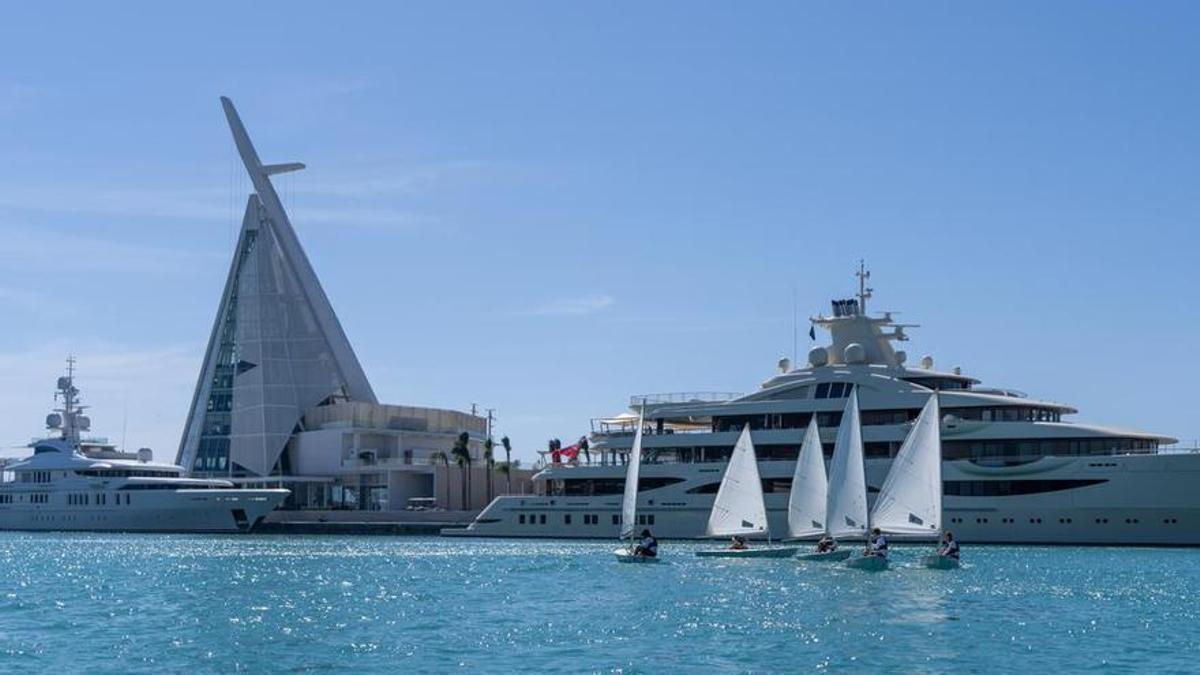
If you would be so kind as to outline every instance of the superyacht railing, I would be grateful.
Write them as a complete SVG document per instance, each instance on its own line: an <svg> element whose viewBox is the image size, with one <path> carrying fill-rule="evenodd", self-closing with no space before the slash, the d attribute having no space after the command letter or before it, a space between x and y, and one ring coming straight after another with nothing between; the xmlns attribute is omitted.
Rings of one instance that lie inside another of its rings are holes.
<svg viewBox="0 0 1200 675"><path fill-rule="evenodd" d="M640 406L643 402L647 405L653 405L673 403L714 403L725 402L741 398L744 394L737 392L723 392L702 391L698 392L677 392L633 395L630 399L630 407Z"/></svg>
<svg viewBox="0 0 1200 675"><path fill-rule="evenodd" d="M607 437L632 437L636 432L636 419L634 424L613 423L604 418L595 418L590 421L592 434L597 434ZM659 433L654 426L647 426L643 432L645 436L656 435L661 435L707 433L712 433L711 427L705 426L694 428L668 428Z"/></svg>
<svg viewBox="0 0 1200 675"><path fill-rule="evenodd" d="M1200 440L1193 446L1184 446L1179 444L1142 449L1112 449L1108 452L1071 454L1050 454L1034 456L1013 456L945 457L943 461L969 461L982 465L1021 465L1047 457L1076 458L1095 458L1123 456L1176 455L1200 454ZM551 467L565 469L585 467L625 466L628 449L612 449L603 451L592 450L590 457L582 455L572 460L565 460L555 463L546 457L541 457L531 468L536 471ZM701 458L696 454L679 454L670 448L660 451L647 447L643 450L642 463L647 465L666 464L706 464L727 462L727 457ZM760 456L758 461L795 461L795 457L782 457ZM886 456L867 455L867 460L888 459Z"/></svg>

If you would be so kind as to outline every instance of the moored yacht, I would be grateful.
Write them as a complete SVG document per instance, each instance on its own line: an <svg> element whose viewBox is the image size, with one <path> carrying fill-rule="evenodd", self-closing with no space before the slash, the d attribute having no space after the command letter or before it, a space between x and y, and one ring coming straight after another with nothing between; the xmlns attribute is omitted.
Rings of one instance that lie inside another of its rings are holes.
<svg viewBox="0 0 1200 675"><path fill-rule="evenodd" d="M832 314L812 317L813 326L829 332L829 343L809 350L808 363L799 368L782 359L779 370L751 394L669 394L631 397L631 408L645 403L643 465L639 482L638 519L662 538L700 538L724 469L740 430L749 423L756 448L771 529L785 531L789 488L806 427L815 416L826 461L830 458L846 398L856 390L860 402L868 497L873 503L895 455L931 394L939 395L944 527L965 542L1200 546L1200 453L1166 450L1177 440L1159 434L1072 422L1063 418L1078 412L1069 405L1030 397L1010 389L986 387L957 368L939 371L927 355L914 367L894 343L907 341L909 325L896 322L890 313L871 317L867 312L869 272L860 266L858 294L852 299L832 301ZM619 519L624 463L637 422L633 414L595 420L587 454L580 460L548 462L535 477L538 495L497 497L468 528L442 531L455 536L542 537L612 537Z"/></svg>
<svg viewBox="0 0 1200 675"><path fill-rule="evenodd" d="M32 442L33 455L2 465L4 479L0 486L0 530L79 530L96 531L249 532L289 494L287 489L239 489L225 480L187 478L181 466L153 462L151 450L141 449L135 454L120 452L107 442L82 438L82 433L90 427L74 383L73 360L69 360L68 374L58 380L56 398L62 405L46 418L47 426L57 435Z"/></svg>

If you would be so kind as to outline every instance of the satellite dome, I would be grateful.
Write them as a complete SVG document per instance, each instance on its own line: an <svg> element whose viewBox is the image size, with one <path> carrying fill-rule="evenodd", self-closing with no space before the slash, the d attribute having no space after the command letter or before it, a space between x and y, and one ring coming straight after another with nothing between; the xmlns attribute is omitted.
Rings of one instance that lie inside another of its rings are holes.
<svg viewBox="0 0 1200 675"><path fill-rule="evenodd" d="M808 355L808 361L812 367L820 367L826 365L829 361L828 349L818 346L809 350Z"/></svg>
<svg viewBox="0 0 1200 675"><path fill-rule="evenodd" d="M78 416L76 424L80 430L86 431L90 430L90 418L86 416Z"/></svg>
<svg viewBox="0 0 1200 675"><path fill-rule="evenodd" d="M861 344L857 343L849 343L844 350L844 359L846 363L851 364L863 363L866 359L865 351Z"/></svg>
<svg viewBox="0 0 1200 675"><path fill-rule="evenodd" d="M46 427L50 429L57 429L61 427L62 419L61 415L57 413L52 413L46 416Z"/></svg>
<svg viewBox="0 0 1200 675"><path fill-rule="evenodd" d="M153 458L153 454L151 449L146 447L142 447L137 452L137 458L139 462L146 463L151 462Z"/></svg>
<svg viewBox="0 0 1200 675"><path fill-rule="evenodd" d="M71 379L65 376L60 376L57 380L57 388L61 390L65 390L71 386Z"/></svg>
<svg viewBox="0 0 1200 675"><path fill-rule="evenodd" d="M901 350L895 352L895 357L898 364L902 365L906 362L907 356L906 352Z"/></svg>
<svg viewBox="0 0 1200 675"><path fill-rule="evenodd" d="M932 370L934 363L932 356L926 355L922 357L920 364L922 368L926 370Z"/></svg>
<svg viewBox="0 0 1200 675"><path fill-rule="evenodd" d="M779 360L777 365L781 373L786 373L790 372L791 368L791 359L784 357Z"/></svg>

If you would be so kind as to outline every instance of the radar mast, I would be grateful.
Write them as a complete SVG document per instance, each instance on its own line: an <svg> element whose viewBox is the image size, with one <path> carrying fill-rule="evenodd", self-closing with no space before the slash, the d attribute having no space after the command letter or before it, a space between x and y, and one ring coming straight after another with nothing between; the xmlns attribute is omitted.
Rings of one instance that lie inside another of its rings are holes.
<svg viewBox="0 0 1200 675"><path fill-rule="evenodd" d="M90 419L82 414L89 407L81 404L78 390L74 385L74 375L76 360L73 355L67 357L67 375L58 378L56 390L54 396L56 402L61 401L61 407L55 408L53 414L47 417L47 427L51 429L58 429L61 434L61 438L73 447L78 448L81 441L81 432L90 430Z"/></svg>
<svg viewBox="0 0 1200 675"><path fill-rule="evenodd" d="M865 261L860 259L859 269L855 273L859 281L859 290L857 296L859 300L860 311L865 316L867 312L867 300L872 297L873 289L865 285L871 276L870 272L865 266Z"/></svg>

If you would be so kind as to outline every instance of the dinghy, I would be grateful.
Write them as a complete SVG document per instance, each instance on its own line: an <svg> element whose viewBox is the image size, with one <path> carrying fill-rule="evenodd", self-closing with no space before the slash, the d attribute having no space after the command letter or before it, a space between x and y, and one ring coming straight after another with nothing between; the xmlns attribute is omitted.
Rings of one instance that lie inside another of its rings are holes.
<svg viewBox="0 0 1200 675"><path fill-rule="evenodd" d="M697 551L695 556L700 557L725 558L789 558L795 555L798 547L774 546L758 548L734 549L714 549Z"/></svg>
<svg viewBox="0 0 1200 675"><path fill-rule="evenodd" d="M809 540L827 534L825 521L828 493L828 488L823 455L816 418L814 414L805 434L794 472L788 506L788 523L789 535L787 541ZM796 558L806 561L838 561L846 559L850 554L848 548L834 551L801 553Z"/></svg>
<svg viewBox="0 0 1200 675"><path fill-rule="evenodd" d="M623 563L632 563L636 564L645 563L652 564L660 562L660 558L636 554L632 552L632 549L626 548L617 548L614 552L617 561Z"/></svg>
<svg viewBox="0 0 1200 675"><path fill-rule="evenodd" d="M895 457L871 511L869 520L870 526L884 533L902 536L907 540L937 539L941 534L942 502L940 425L938 400L935 395L930 397ZM872 564L864 562L854 566L860 569L873 569Z"/></svg>
<svg viewBox="0 0 1200 675"><path fill-rule="evenodd" d="M706 537L725 537L763 535L768 536L768 546L759 548L702 550L695 553L699 557L752 558L772 558L789 557L795 554L797 547L774 547L769 545L770 535L757 460L751 437L749 423L744 428L736 444L715 498L706 529Z"/></svg>
<svg viewBox="0 0 1200 675"><path fill-rule="evenodd" d="M848 548L841 548L834 551L802 553L797 555L796 558L801 561L812 562L839 562L847 559L852 555L852 551Z"/></svg>
<svg viewBox="0 0 1200 675"><path fill-rule="evenodd" d="M644 403L643 405L633 443L628 457L619 534L620 539L627 539L627 545L614 551L617 561L625 563L656 563L660 561L660 557L635 554L636 545L634 539L636 520L636 512L644 416Z"/></svg>
<svg viewBox="0 0 1200 675"><path fill-rule="evenodd" d="M884 571L889 569L889 562L887 556L871 555L864 555L847 559L845 564L848 568L873 572Z"/></svg>
<svg viewBox="0 0 1200 675"><path fill-rule="evenodd" d="M936 554L924 556L920 559L920 565L925 568L931 569L944 570L958 569L961 565L959 559L944 555Z"/></svg>

